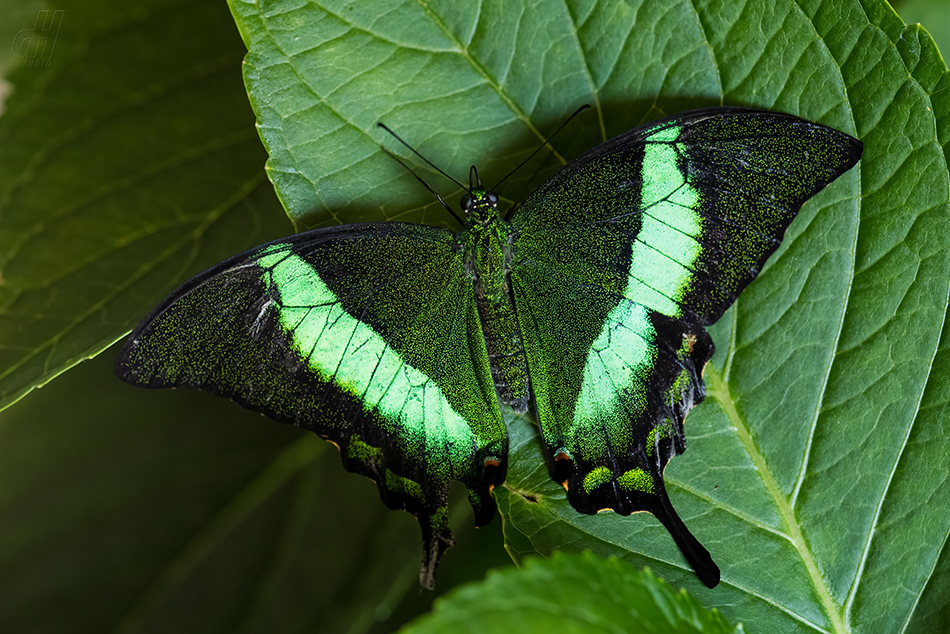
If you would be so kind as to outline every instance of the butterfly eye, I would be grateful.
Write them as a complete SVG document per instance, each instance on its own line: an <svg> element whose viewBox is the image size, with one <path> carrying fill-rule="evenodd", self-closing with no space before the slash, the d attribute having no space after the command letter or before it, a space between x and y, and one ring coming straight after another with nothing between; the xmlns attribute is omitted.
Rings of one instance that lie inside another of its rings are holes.
<svg viewBox="0 0 950 634"><path fill-rule="evenodd" d="M473 197L469 194L465 194L460 200L460 205L461 209L467 213L471 211L474 207L474 202Z"/></svg>
<svg viewBox="0 0 950 634"><path fill-rule="evenodd" d="M493 207L497 206L498 202L498 197L495 193L491 192L487 192L487 199L490 205Z"/></svg>

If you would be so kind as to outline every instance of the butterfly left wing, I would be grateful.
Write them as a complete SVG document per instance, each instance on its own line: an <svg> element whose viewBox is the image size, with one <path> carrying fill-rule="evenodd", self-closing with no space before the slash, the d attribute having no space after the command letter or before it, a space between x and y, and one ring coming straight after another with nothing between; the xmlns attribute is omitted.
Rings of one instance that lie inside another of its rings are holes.
<svg viewBox="0 0 950 634"><path fill-rule="evenodd" d="M514 239L511 282L550 473L567 488L570 503L587 514L608 508L624 514L646 509L666 526L701 579L711 588L719 581L719 569L677 516L664 489L662 472L670 457L684 451L683 419L691 408L704 399L701 371L715 349L703 326L716 321L765 264L804 201L856 163L861 153L860 142L829 128L786 115L729 108L695 111L642 127L603 143L570 163L524 202L513 215Z"/></svg>
<svg viewBox="0 0 950 634"><path fill-rule="evenodd" d="M447 524L447 492L453 478L466 484L478 526L487 523L496 511L489 489L504 480L507 463L507 434L499 409L471 286L454 233L430 227L392 223L373 223L312 231L262 246L232 258L186 282L150 314L129 337L115 364L118 377L134 385L153 388L176 387L196 388L224 396L280 421L310 429L339 447L346 469L371 477L388 507L409 511L418 517L425 541L420 583L431 588L438 559L453 540Z"/></svg>

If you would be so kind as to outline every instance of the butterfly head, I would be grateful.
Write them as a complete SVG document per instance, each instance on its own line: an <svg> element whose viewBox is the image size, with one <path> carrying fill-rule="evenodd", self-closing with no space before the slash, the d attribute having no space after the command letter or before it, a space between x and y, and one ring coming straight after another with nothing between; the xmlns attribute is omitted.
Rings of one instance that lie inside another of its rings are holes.
<svg viewBox="0 0 950 634"><path fill-rule="evenodd" d="M460 199L460 207L465 213L469 220L484 224L497 217L498 197L494 192L482 186L476 168L472 165L470 173L470 183L467 194Z"/></svg>
<svg viewBox="0 0 950 634"><path fill-rule="evenodd" d="M493 191L480 187L472 190L461 198L460 205L462 209L467 215L471 215L482 210L486 210L497 213L498 197Z"/></svg>

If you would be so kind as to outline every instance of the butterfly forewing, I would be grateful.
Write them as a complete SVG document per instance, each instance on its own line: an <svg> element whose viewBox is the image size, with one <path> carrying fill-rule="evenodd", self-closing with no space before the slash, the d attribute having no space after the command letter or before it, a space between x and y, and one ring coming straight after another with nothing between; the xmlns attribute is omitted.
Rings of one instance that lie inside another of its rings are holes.
<svg viewBox="0 0 950 634"><path fill-rule="evenodd" d="M694 111L641 127L607 141L574 160L532 194L516 212L511 222L520 237L517 257L552 263L561 268L574 267L581 277L615 275L611 290L624 290L631 299L663 313L707 325L716 321L761 269L805 201L855 164L861 155L861 143L844 133L789 115L733 108ZM631 257L631 268L613 271L625 257Z"/></svg>
<svg viewBox="0 0 950 634"><path fill-rule="evenodd" d="M127 382L148 387L193 387L226 396L278 420L308 428L338 445L347 468L375 479L385 503L393 508L404 508L419 517L425 541L422 584L430 588L437 559L452 540L447 524L446 495L452 478L467 485L479 525L490 520L495 508L488 489L504 480L508 439L498 407L469 277L463 269L461 255L452 232L415 225L384 223L318 230L260 247L223 263L188 282L153 312L132 335L117 360L117 372Z"/></svg>

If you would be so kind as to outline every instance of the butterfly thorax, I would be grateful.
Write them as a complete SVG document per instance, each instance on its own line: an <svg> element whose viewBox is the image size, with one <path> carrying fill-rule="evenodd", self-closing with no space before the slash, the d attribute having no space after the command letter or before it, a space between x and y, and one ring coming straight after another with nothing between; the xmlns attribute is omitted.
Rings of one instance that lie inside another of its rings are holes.
<svg viewBox="0 0 950 634"><path fill-rule="evenodd" d="M466 268L474 283L478 311L485 339L493 377L499 399L520 413L526 411L528 399L528 380L527 365L520 328L514 310L508 280L511 259L512 229L499 215L497 205L498 199L494 193L483 188L474 188L462 200L462 209L467 213L465 226L459 236Z"/></svg>

